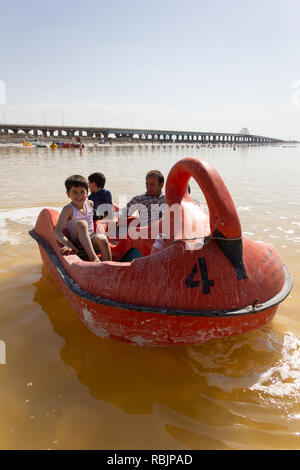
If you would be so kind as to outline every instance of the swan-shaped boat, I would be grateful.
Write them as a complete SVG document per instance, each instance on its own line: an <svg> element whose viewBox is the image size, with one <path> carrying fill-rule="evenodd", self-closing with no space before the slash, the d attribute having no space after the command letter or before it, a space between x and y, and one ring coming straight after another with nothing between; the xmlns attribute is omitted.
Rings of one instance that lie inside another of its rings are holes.
<svg viewBox="0 0 300 470"><path fill-rule="evenodd" d="M166 182L166 194L167 208L162 218L150 226L139 227L134 217L128 218L127 235L111 244L113 261L100 263L84 261L75 254L61 255L59 245L54 235L54 230L59 214L56 210L45 209L41 211L31 235L38 243L43 262L85 325L96 334L102 337L141 345L198 344L212 339L235 335L264 326L273 318L280 304L288 295L292 287L292 276L272 245L253 241L242 236L240 221L232 198L221 177L210 163L192 158L183 158L172 167ZM188 182L192 176L198 183L205 197L209 211L208 216L188 193ZM109 235L109 222L101 221L103 227ZM130 258L130 253L138 253L139 257Z"/></svg>

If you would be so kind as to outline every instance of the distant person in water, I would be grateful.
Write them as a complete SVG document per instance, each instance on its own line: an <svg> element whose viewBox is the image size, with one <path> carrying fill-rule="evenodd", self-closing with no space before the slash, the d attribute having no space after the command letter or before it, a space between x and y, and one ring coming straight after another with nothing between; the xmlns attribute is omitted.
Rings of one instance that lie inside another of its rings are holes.
<svg viewBox="0 0 300 470"><path fill-rule="evenodd" d="M95 250L100 251L102 261L107 261L111 260L111 252L107 237L102 234L98 234L94 233L93 215L93 202L87 199L88 193L88 182L82 175L73 175L66 179L65 184L67 196L71 199L71 203L64 206L60 214L55 230L56 239L64 246L61 250L61 254L67 254L69 250L73 250L74 252L79 254L83 251L87 256L90 261L100 262ZM63 235L65 227L67 230L67 236Z"/></svg>

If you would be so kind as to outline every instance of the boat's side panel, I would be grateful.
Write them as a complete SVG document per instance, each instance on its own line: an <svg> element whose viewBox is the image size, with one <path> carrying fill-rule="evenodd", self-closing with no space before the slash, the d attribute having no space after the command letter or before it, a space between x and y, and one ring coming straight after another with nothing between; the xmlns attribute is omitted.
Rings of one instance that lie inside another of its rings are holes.
<svg viewBox="0 0 300 470"><path fill-rule="evenodd" d="M87 327L98 336L140 345L155 346L160 346L172 344L199 344L212 339L235 335L254 329L262 327L272 319L277 310L277 306L256 314L216 317L196 317L151 313L104 305L81 298L69 289L65 283L45 251L40 247L41 256L45 265L62 291Z"/></svg>
<svg viewBox="0 0 300 470"><path fill-rule="evenodd" d="M220 240L212 240L200 249L191 250L185 249L185 241L179 240L155 254L136 259L131 263L118 263L114 262L94 263L81 260L77 255L62 256L53 230L58 218L58 212L44 209L36 221L35 234L47 243L72 280L85 291L95 296L121 303L162 309L192 311L236 310L269 301L281 291L285 282L284 267L277 252L270 246L243 239L243 264L233 251L219 247ZM130 239L121 240L122 249L118 247L119 252L125 252L128 247L137 245L129 243Z"/></svg>

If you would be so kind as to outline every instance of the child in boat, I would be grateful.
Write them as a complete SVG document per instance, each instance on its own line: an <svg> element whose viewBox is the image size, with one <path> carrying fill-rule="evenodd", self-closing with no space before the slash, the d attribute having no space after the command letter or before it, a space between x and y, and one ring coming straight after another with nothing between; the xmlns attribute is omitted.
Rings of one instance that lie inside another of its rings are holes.
<svg viewBox="0 0 300 470"><path fill-rule="evenodd" d="M61 250L61 254L66 254L70 249L78 253L83 249L88 257L89 261L100 261L96 254L95 250L99 250L102 256L102 261L107 261L111 260L111 252L107 237L102 234L95 234L93 224L93 202L87 199L88 193L88 182L82 175L74 175L67 178L65 184L67 196L71 199L71 203L63 207L55 229L55 235L57 240L65 246ZM63 232L66 226L68 237L65 236Z"/></svg>
<svg viewBox="0 0 300 470"><path fill-rule="evenodd" d="M87 198L94 203L94 216L95 214L94 220L101 219L108 214L102 214L96 211L103 204L107 204L112 205L112 197L111 192L105 189L104 188L106 181L105 175L99 172L95 172L88 176L88 183L89 189L91 194Z"/></svg>

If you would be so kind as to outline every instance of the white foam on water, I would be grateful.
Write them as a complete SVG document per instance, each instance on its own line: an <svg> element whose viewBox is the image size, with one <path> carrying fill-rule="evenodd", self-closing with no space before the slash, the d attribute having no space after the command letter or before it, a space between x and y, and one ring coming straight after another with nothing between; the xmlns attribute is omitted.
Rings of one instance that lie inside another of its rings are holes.
<svg viewBox="0 0 300 470"><path fill-rule="evenodd" d="M269 352L278 350L276 356L280 355L274 363L271 362L270 367L254 365L249 362L249 367L244 368L244 375L234 376L230 376L231 367L228 370L228 374L224 373L222 374L214 372L200 372L206 379L209 386L217 387L226 393L231 393L238 389L242 389L257 392L265 398L279 400L277 399L288 398L293 401L300 402L300 339L290 332L286 332L281 340L280 348L277 340L272 337L258 338L257 342L251 341L251 349L253 352L258 351L265 355ZM216 367L218 361L210 359L210 361L206 361L206 367ZM231 366L230 361L228 356L228 366ZM224 367L224 357L222 361Z"/></svg>
<svg viewBox="0 0 300 470"><path fill-rule="evenodd" d="M37 218L43 207L30 207L26 208L23 208L7 210L0 210L0 244L7 243L16 245L21 243L22 237L24 230L16 231L9 227L10 223L16 223L24 225L28 227L28 229L34 227ZM61 207L47 207L50 209L55 209L60 213Z"/></svg>
<svg viewBox="0 0 300 470"><path fill-rule="evenodd" d="M261 375L258 381L250 389L264 392L274 397L293 397L300 401L300 341L296 336L289 332L284 335L283 342L283 346L281 352L281 356L278 362L272 367Z"/></svg>

